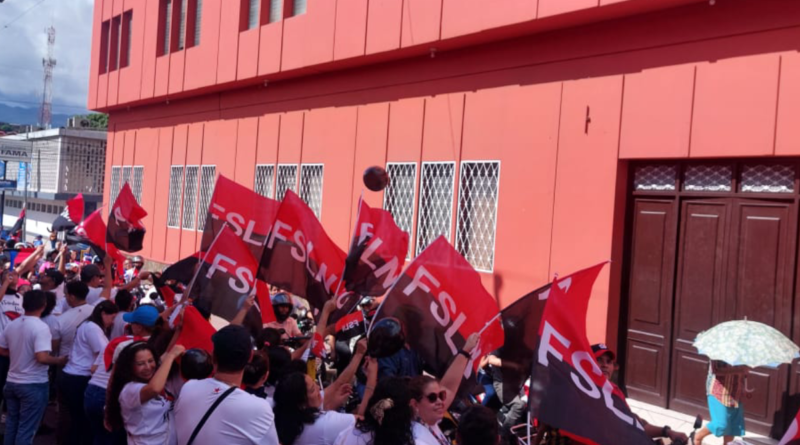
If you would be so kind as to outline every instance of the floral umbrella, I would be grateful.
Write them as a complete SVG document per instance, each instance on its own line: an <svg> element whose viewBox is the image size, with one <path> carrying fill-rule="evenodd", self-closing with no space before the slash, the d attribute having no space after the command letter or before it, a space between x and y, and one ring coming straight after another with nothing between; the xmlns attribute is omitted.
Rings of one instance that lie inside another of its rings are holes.
<svg viewBox="0 0 800 445"><path fill-rule="evenodd" d="M777 368L780 364L789 363L796 358L800 358L800 348L783 334L774 328L762 323L745 320L727 321L700 333L695 340L694 345L700 353L707 356L713 360L720 360L734 366L743 365L751 367L768 367Z"/></svg>

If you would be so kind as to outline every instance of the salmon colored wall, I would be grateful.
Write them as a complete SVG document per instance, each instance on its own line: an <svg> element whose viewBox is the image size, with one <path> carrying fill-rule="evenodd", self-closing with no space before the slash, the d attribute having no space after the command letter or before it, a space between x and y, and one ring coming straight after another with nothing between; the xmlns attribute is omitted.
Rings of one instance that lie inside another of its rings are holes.
<svg viewBox="0 0 800 445"><path fill-rule="evenodd" d="M358 208L357 205L359 198L363 195L366 203L373 208L383 208L383 192L370 192L363 186L363 172L369 167L375 165L385 165L387 157L390 103L378 103L358 107L358 115L355 157L352 180L352 199L355 204L351 212L351 221L355 221Z"/></svg>
<svg viewBox="0 0 800 445"><path fill-rule="evenodd" d="M782 54L781 61L780 88L776 135L776 155L800 155L800 125L796 125L800 120L800 52Z"/></svg>

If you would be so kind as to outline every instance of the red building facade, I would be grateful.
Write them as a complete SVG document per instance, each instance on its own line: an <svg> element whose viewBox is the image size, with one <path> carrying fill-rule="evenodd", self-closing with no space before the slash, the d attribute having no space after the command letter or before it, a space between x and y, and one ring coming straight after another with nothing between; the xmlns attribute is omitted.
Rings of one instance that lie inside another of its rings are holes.
<svg viewBox="0 0 800 445"><path fill-rule="evenodd" d="M110 202L126 179L140 191L149 234L142 255L155 262L171 263L196 251L215 176L222 174L273 198L293 188L313 207L332 238L345 249L362 187L361 174L370 164L387 166L393 181L385 193L364 192L369 205L387 207L411 234L412 254L442 233L483 273L485 286L504 306L553 277L608 259L613 261L598 281L590 310L590 340L618 345L623 363L622 377L632 397L691 413L704 411L706 361L690 347L695 334L721 321L744 317L772 324L796 340L800 339L797 245L800 155L800 3L792 0L145 0L96 0L88 107L110 113L105 201ZM754 371L751 382L759 391L746 405L750 430L777 434L796 409L800 366Z"/></svg>

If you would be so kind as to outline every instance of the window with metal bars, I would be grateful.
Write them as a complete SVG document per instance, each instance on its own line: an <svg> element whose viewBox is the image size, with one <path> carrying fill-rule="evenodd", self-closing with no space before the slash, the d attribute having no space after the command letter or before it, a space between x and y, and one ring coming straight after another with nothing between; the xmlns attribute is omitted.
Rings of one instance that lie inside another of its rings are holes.
<svg viewBox="0 0 800 445"><path fill-rule="evenodd" d="M417 171L417 167L416 163L388 163L386 168L390 181L384 191L384 209L390 212L399 228L409 234L410 241L409 246L408 258L412 258L414 242L411 237L414 220L415 198L415 191Z"/></svg>
<svg viewBox="0 0 800 445"><path fill-rule="evenodd" d="M461 165L460 175L458 217L456 231L456 248L477 270L489 272L493 270L497 213L497 206L500 166L500 161L464 161Z"/></svg>
<svg viewBox="0 0 800 445"><path fill-rule="evenodd" d="M287 190L297 191L297 174L298 166L295 164L284 164L282 165L278 165L278 173L276 183L276 200L282 200Z"/></svg>
<svg viewBox="0 0 800 445"><path fill-rule="evenodd" d="M178 39L178 43L177 50L180 51L185 48L186 26L187 12L188 4L188 0L175 0L180 2L180 14L179 18Z"/></svg>
<svg viewBox="0 0 800 445"><path fill-rule="evenodd" d="M256 165L254 191L260 195L265 197L272 198L273 196L273 188L275 168L273 165Z"/></svg>
<svg viewBox="0 0 800 445"><path fill-rule="evenodd" d="M197 226L198 230L204 230L210 203L215 187L216 167L212 165L213 166L204 165L201 169L200 196L199 201Z"/></svg>
<svg viewBox="0 0 800 445"><path fill-rule="evenodd" d="M133 180L131 185L133 194L136 199L137 203L141 204L142 200L143 184L143 180L144 166L133 166Z"/></svg>
<svg viewBox="0 0 800 445"><path fill-rule="evenodd" d="M248 16L247 29L253 29L259 26L259 22L260 4L261 0L245 0L248 8Z"/></svg>
<svg viewBox="0 0 800 445"><path fill-rule="evenodd" d="M307 0L293 0L293 16L296 16L304 14L307 12Z"/></svg>
<svg viewBox="0 0 800 445"><path fill-rule="evenodd" d="M203 0L195 0L194 32L193 46L196 46L200 45L201 37L202 10Z"/></svg>
<svg viewBox="0 0 800 445"><path fill-rule="evenodd" d="M170 45L172 14L172 0L162 0L161 11L163 15L163 22L161 45L161 55L166 55L170 53Z"/></svg>
<svg viewBox="0 0 800 445"><path fill-rule="evenodd" d="M112 166L111 171L110 187L110 191L108 207L109 215L113 205L116 200L121 188L121 172L122 168L119 166Z"/></svg>
<svg viewBox="0 0 800 445"><path fill-rule="evenodd" d="M449 241L451 236L454 184L455 186L455 162L430 162L422 164L422 170L420 188L420 192L416 240L416 254L418 255L433 241L442 234Z"/></svg>
<svg viewBox="0 0 800 445"><path fill-rule="evenodd" d="M132 190L133 184L131 183L131 179L132 167L130 166L123 166L122 171L120 189L125 185L123 184L129 183ZM110 204L113 205L113 202Z"/></svg>
<svg viewBox="0 0 800 445"><path fill-rule="evenodd" d="M301 166L300 189L299 197L308 204L318 219L321 217L322 197L323 190L324 168L324 164L304 164Z"/></svg>
<svg viewBox="0 0 800 445"><path fill-rule="evenodd" d="M273 23L279 21L283 18L283 0L270 0L268 23Z"/></svg>
<svg viewBox="0 0 800 445"><path fill-rule="evenodd" d="M171 165L170 176L168 204L167 226L173 228L179 228L181 221L181 202L183 186L184 172L184 166Z"/></svg>
<svg viewBox="0 0 800 445"><path fill-rule="evenodd" d="M182 229L195 229L196 215L196 209L198 185L199 166L186 166L185 171L185 176L183 192L183 206L182 210L183 214L182 221Z"/></svg>

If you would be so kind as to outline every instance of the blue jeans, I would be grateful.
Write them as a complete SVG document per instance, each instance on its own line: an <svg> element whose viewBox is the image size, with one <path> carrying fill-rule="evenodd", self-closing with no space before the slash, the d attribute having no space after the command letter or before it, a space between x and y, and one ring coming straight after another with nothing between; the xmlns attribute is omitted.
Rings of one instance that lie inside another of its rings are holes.
<svg viewBox="0 0 800 445"><path fill-rule="evenodd" d="M122 429L112 432L107 431L104 426L104 412L106 396L106 389L100 387L89 383L85 391L84 408L91 428L94 434L93 445L125 445L127 442L126 432Z"/></svg>
<svg viewBox="0 0 800 445"><path fill-rule="evenodd" d="M4 445L29 445L33 443L34 437L43 417L49 399L49 383L20 384L7 381L3 391L8 411L7 416Z"/></svg>
<svg viewBox="0 0 800 445"><path fill-rule="evenodd" d="M91 376L85 376L73 375L62 371L57 382L57 386L63 395L66 406L70 413L71 423L68 428L65 443L67 445L91 445L93 440L92 431L89 426L84 410L84 405L85 391Z"/></svg>

